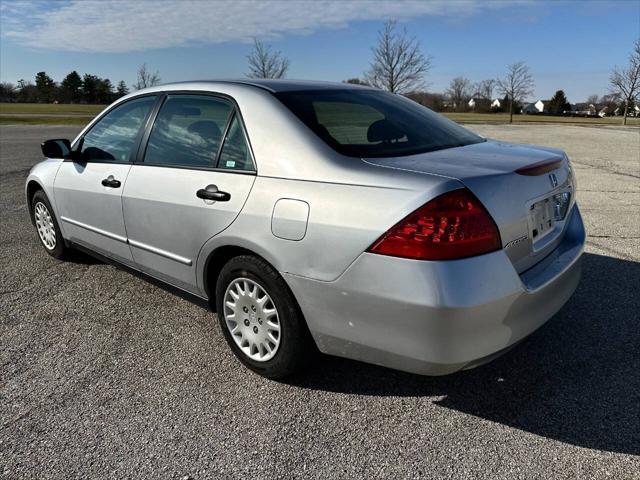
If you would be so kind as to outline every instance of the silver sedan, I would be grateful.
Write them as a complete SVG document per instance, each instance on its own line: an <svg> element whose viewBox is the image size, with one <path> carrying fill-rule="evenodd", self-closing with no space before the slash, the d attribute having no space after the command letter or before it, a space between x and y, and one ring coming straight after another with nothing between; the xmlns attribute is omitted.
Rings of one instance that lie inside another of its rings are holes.
<svg viewBox="0 0 640 480"><path fill-rule="evenodd" d="M575 179L568 157L557 149L510 144L485 139L401 96L357 86L311 82L241 80L171 84L138 91L113 103L73 140L53 139L41 144L45 159L31 170L25 185L30 214L46 252L60 259L72 248L86 249L209 301L230 347L245 366L269 378L282 378L302 368L316 350L419 374L440 375L479 365L509 349L550 319L566 303L578 284L586 232L575 199Z"/></svg>

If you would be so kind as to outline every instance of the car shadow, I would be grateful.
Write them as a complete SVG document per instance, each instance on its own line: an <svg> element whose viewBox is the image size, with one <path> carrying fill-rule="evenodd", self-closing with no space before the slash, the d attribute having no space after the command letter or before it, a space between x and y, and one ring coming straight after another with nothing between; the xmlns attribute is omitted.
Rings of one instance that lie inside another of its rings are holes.
<svg viewBox="0 0 640 480"><path fill-rule="evenodd" d="M520 345L505 355L484 366L443 377L422 377L348 360L324 356L307 371L288 383L304 388L362 395L395 396L433 396L435 404L539 435L579 446L612 452L640 454L640 293L640 263L592 254L585 254L582 281L573 297L554 318Z"/></svg>
<svg viewBox="0 0 640 480"><path fill-rule="evenodd" d="M101 264L110 265L117 269L128 273L174 295L206 309L212 309L208 301L164 282L128 266L113 260L95 252L75 244L65 257L65 261L82 265L94 265Z"/></svg>
<svg viewBox="0 0 640 480"><path fill-rule="evenodd" d="M83 251L76 249L69 249L65 256L64 260L67 262L74 263L80 265L93 265L103 263L101 260Z"/></svg>

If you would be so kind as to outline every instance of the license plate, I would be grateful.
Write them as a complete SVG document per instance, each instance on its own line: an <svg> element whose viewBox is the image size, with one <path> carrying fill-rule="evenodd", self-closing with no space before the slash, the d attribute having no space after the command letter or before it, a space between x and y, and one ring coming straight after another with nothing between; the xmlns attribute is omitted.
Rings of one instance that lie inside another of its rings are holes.
<svg viewBox="0 0 640 480"><path fill-rule="evenodd" d="M552 231L555 223L554 208L554 203L551 198L547 198L531 205L529 215L530 234L534 242L540 239Z"/></svg>

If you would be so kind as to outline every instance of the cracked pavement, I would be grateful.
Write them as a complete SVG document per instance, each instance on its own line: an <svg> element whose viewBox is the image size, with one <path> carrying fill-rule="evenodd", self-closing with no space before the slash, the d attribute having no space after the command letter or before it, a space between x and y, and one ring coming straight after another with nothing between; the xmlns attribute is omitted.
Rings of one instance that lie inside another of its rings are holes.
<svg viewBox="0 0 640 480"><path fill-rule="evenodd" d="M589 235L582 283L568 304L548 323L518 347L486 366L440 378L420 377L336 358L319 357L309 371L283 384L252 375L232 356L208 308L136 275L81 254L61 263L45 254L30 223L23 196L23 183L30 167L40 159L39 143L46 138L74 137L78 127L1 126L0 135L0 478L333 478L640 479L640 461L640 239L640 131L636 128L595 128L559 125L474 125L470 128L487 137L564 148L578 173L578 198Z"/></svg>

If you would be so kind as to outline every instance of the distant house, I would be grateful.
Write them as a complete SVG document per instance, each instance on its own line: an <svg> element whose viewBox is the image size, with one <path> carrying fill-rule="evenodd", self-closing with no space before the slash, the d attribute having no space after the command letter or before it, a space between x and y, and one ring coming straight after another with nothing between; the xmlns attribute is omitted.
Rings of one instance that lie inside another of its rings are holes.
<svg viewBox="0 0 640 480"><path fill-rule="evenodd" d="M490 99L474 97L469 100L468 105L471 110L476 111L476 110L483 111L488 111L491 107L491 101Z"/></svg>
<svg viewBox="0 0 640 480"><path fill-rule="evenodd" d="M493 111L498 111L509 112L510 108L511 108L510 101L507 97L503 99L494 99L491 103L490 109ZM529 102L513 101L513 114L519 114L526 113L525 109Z"/></svg>
<svg viewBox="0 0 640 480"><path fill-rule="evenodd" d="M627 115L629 116L636 117L640 116L640 106L636 105L633 107L628 109ZM620 116L624 115L624 108L625 107L621 106L615 109L613 113L616 116Z"/></svg>
<svg viewBox="0 0 640 480"><path fill-rule="evenodd" d="M594 104L590 103L582 102L584 103L575 103L575 109L571 112L579 116L596 116L598 113L598 109Z"/></svg>
<svg viewBox="0 0 640 480"><path fill-rule="evenodd" d="M549 107L551 104L551 100L538 100L535 104L535 106L539 113L545 113L549 112Z"/></svg>
<svg viewBox="0 0 640 480"><path fill-rule="evenodd" d="M550 100L539 100L532 103L525 104L523 108L522 113L529 114L536 114L547 113L549 110Z"/></svg>

